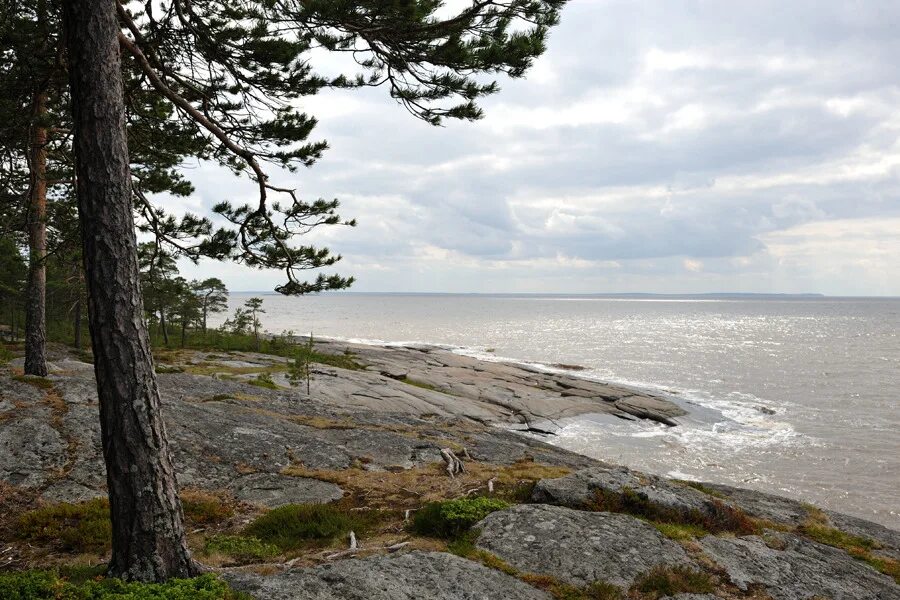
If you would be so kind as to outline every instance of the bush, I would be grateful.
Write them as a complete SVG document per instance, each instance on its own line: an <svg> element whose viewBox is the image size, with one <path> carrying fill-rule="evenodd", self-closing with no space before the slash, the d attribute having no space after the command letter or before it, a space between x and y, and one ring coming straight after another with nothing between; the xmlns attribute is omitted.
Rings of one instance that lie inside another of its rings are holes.
<svg viewBox="0 0 900 600"><path fill-rule="evenodd" d="M206 600L251 600L250 596L230 590L229 586L211 573L192 579L174 579L162 584L127 583L117 579L92 580L77 584L61 579L57 573L44 571L28 571L25 572L0 574L0 598L7 600Z"/></svg>
<svg viewBox="0 0 900 600"><path fill-rule="evenodd" d="M216 554L228 556L240 562L248 562L259 561L279 555L279 548L272 544L263 543L259 538L230 535L217 535L208 539L203 550L207 555Z"/></svg>
<svg viewBox="0 0 900 600"><path fill-rule="evenodd" d="M415 513L411 526L412 531L421 535L448 539L455 538L467 531L476 523L494 511L502 510L510 506L508 502L496 498L482 497L475 497L431 503L427 504Z"/></svg>
<svg viewBox="0 0 900 600"><path fill-rule="evenodd" d="M258 538L262 542L273 544L283 550L291 550L299 548L311 541L330 541L340 536L348 535L351 530L358 533L368 528L374 519L374 513L357 512L353 513L345 512L332 505L326 504L296 504L282 506L271 511L253 521L244 531L245 535Z"/></svg>
<svg viewBox="0 0 900 600"><path fill-rule="evenodd" d="M659 598L684 593L694 593L699 594L712 593L715 588L712 578L709 574L684 566L676 566L668 567L658 565L637 579L633 588L653 598Z"/></svg>
<svg viewBox="0 0 900 600"><path fill-rule="evenodd" d="M740 509L727 504L716 498L710 498L705 511L695 510L681 510L665 506L651 501L646 495L626 487L620 493L602 489L596 489L593 502L587 507L592 510L630 514L657 523L664 523L698 527L697 531L703 530L712 533L730 532L739 535L759 534L760 526L750 516Z"/></svg>
<svg viewBox="0 0 900 600"><path fill-rule="evenodd" d="M58 542L64 550L80 552L104 552L111 547L111 527L108 501L104 499L96 499L76 504L62 503L40 508L25 513L19 517L17 534L20 539L42 543Z"/></svg>

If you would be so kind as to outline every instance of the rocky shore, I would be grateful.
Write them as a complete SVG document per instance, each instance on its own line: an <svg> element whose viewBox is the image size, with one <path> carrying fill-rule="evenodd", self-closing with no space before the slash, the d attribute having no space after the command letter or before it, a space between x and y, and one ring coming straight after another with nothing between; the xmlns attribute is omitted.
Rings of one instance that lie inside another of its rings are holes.
<svg viewBox="0 0 900 600"><path fill-rule="evenodd" d="M227 507L221 518L192 523L190 543L204 560L239 589L261 599L681 598L900 599L900 533L859 519L821 510L798 501L725 486L674 481L607 464L550 446L510 429L541 428L559 418L600 412L626 419L651 419L674 427L683 410L663 397L521 365L482 361L430 347L377 347L320 341L315 350L336 360L312 364L309 384L290 385L286 358L252 353L169 351L157 355L165 417L183 491ZM20 525L31 510L104 497L105 487L92 366L65 348L54 348L52 373L46 381L22 377L15 360L0 368L0 568L36 568L103 559L103 548L89 553L68 550L55 540L23 539ZM252 519L278 506L329 502L344 511L379 511L380 520L351 547L345 538L253 560L202 554L212 536L240 532ZM474 525L462 545L409 532L409 516L431 501L495 495L509 503ZM450 477L442 449L461 458L464 471Z"/></svg>

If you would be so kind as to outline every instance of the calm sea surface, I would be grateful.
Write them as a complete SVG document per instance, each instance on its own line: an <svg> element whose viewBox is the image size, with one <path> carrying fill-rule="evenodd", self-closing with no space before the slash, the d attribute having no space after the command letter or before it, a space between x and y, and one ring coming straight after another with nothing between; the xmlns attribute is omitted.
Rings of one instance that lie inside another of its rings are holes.
<svg viewBox="0 0 900 600"><path fill-rule="evenodd" d="M665 475L740 485L770 491L863 517L900 529L900 299L634 299L590 297L338 294L298 298L256 294L264 298L264 327L275 334L283 330L369 342L423 342L445 344L463 354L533 362L584 365L584 376L666 391L691 412L677 428L592 416L570 420L550 442L590 456ZM231 307L241 304L250 294L232 294Z"/></svg>

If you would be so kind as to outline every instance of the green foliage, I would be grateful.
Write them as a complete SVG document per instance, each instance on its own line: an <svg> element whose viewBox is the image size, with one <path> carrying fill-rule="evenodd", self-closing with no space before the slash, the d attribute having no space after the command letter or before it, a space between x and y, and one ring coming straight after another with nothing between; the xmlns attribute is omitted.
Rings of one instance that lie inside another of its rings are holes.
<svg viewBox="0 0 900 600"><path fill-rule="evenodd" d="M274 557L279 554L279 549L276 545L263 542L257 538L231 535L216 535L207 540L204 547L204 552L208 555L216 554L228 556L241 563L256 562Z"/></svg>
<svg viewBox="0 0 900 600"><path fill-rule="evenodd" d="M57 573L46 571L26 571L20 572L0 573L0 598L7 600L253 600L250 596L231 590L227 584L212 574L205 574L193 579L173 579L161 584L129 583L116 579L92 579L79 583L75 583L62 578Z"/></svg>
<svg viewBox="0 0 900 600"><path fill-rule="evenodd" d="M686 566L676 565L678 566L657 566L638 578L634 584L633 588L655 599L682 593L692 593L699 594L712 593L715 588L714 579L707 573L698 571Z"/></svg>
<svg viewBox="0 0 900 600"><path fill-rule="evenodd" d="M418 534L448 539L456 538L468 530L476 523L492 512L505 509L510 506L508 502L496 498L482 497L474 497L430 503L419 509L414 515L411 525L411 530Z"/></svg>
<svg viewBox="0 0 900 600"><path fill-rule="evenodd" d="M109 549L111 542L111 527L108 501L104 499L95 499L76 504L62 503L36 509L25 513L19 517L17 535L20 539L41 543L58 543L64 550L79 552L103 552Z"/></svg>
<svg viewBox="0 0 900 600"><path fill-rule="evenodd" d="M350 530L359 533L367 529L377 517L372 513L344 511L331 504L295 504L280 507L272 510L253 521L244 531L244 535L256 538L265 543L272 544L283 550L293 550L304 546L311 542L327 542L339 537L349 535Z"/></svg>

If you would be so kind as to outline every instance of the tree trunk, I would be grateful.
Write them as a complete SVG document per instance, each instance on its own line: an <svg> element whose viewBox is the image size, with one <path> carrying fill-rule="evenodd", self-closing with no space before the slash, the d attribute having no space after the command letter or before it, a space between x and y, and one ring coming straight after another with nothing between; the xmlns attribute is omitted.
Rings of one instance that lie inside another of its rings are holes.
<svg viewBox="0 0 900 600"><path fill-rule="evenodd" d="M173 465L161 412L160 399L142 306L127 145L116 6L112 0L68 0L63 3L71 86L79 215L82 228L85 273L88 290L88 313L100 407L102 448L106 465L112 529L111 575L130 580L157 581L197 574L186 544L182 512Z"/></svg>
<svg viewBox="0 0 900 600"><path fill-rule="evenodd" d="M74 309L74 347L80 350L82 347L82 331L81 327L82 315L82 306L81 299L77 299Z"/></svg>
<svg viewBox="0 0 900 600"><path fill-rule="evenodd" d="M181 348L185 348L186 342L186 336L187 324L186 322L182 322L181 327Z"/></svg>
<svg viewBox="0 0 900 600"><path fill-rule="evenodd" d="M167 328L164 309L160 308L159 313L161 330L165 346L169 347L169 338Z"/></svg>
<svg viewBox="0 0 900 600"><path fill-rule="evenodd" d="M33 118L30 154L31 191L28 215L29 251L29 269L26 299L25 340L25 351L24 374L44 377L48 373L46 361L46 234L47 190L46 168L47 164L47 128L43 121L47 114L46 93L40 92L35 95L33 106Z"/></svg>

